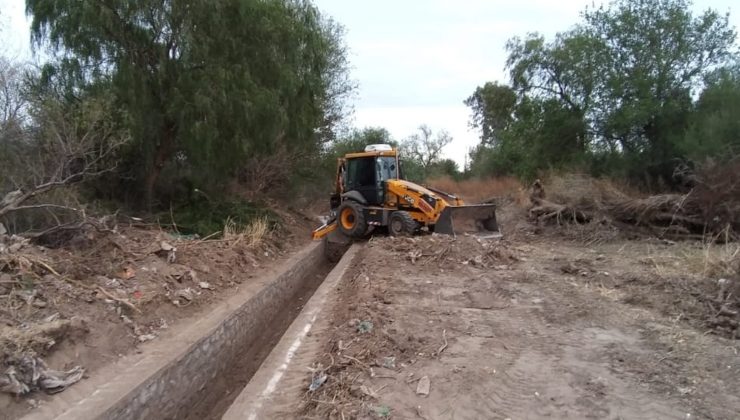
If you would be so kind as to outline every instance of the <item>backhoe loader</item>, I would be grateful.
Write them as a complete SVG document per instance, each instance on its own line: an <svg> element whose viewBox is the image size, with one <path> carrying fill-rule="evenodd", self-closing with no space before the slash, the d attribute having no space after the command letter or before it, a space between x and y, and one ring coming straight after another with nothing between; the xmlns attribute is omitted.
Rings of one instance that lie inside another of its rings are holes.
<svg viewBox="0 0 740 420"><path fill-rule="evenodd" d="M405 180L401 166L398 151L389 145L367 145L363 152L350 153L338 159L334 191L330 198L330 213L324 224L313 231L312 238L316 240L329 236L330 241L347 243L353 239L362 238L381 229L393 236L417 234L424 230L441 234L458 235L463 233L494 234L498 232L495 210L495 204L480 204L466 205L462 199L452 194L416 184Z"/></svg>

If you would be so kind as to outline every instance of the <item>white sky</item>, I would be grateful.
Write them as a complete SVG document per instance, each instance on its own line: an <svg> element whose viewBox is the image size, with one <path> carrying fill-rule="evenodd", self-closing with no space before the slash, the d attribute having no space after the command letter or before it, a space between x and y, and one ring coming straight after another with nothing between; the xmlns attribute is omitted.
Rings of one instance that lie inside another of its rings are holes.
<svg viewBox="0 0 740 420"><path fill-rule="evenodd" d="M587 5L600 4L602 0L383 0L367 1L345 0L313 0L321 10L345 26L352 67L352 76L360 85L354 102L356 127L381 126L387 128L398 141L413 133L420 124L427 124L434 130L447 129L455 140L444 152L462 165L468 148L478 143L478 133L468 128L469 112L462 102L480 85L487 81L506 80L504 69L506 54L504 47L508 38L536 31L548 37L567 29L579 20L579 14ZM28 23L24 13L26 3L22 0L0 0L0 53L23 59L31 59ZM740 4L733 0L695 0L694 9L698 11L711 7L722 12L730 12L732 25L740 26Z"/></svg>

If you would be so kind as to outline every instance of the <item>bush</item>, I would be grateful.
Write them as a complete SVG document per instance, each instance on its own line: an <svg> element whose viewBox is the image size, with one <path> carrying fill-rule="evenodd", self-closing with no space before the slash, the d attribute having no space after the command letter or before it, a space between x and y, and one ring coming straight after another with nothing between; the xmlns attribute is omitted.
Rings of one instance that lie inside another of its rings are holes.
<svg viewBox="0 0 740 420"><path fill-rule="evenodd" d="M280 220L276 214L260 204L252 202L238 200L234 201L214 202L204 199L174 210L170 213L161 213L159 217L160 221L171 221L178 232L187 235L196 234L202 237L213 235L220 237L228 224L230 230L236 230L241 231L246 229L256 221L262 219L266 220L271 230L276 228Z"/></svg>

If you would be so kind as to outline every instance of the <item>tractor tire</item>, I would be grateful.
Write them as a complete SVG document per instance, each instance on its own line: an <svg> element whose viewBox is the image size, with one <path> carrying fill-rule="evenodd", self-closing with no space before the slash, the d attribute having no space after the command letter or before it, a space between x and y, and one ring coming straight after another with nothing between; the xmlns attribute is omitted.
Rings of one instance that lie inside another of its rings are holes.
<svg viewBox="0 0 740 420"><path fill-rule="evenodd" d="M388 224L388 231L391 236L412 236L417 230L419 225L411 216L407 211L394 211L390 216Z"/></svg>
<svg viewBox="0 0 740 420"><path fill-rule="evenodd" d="M339 230L345 235L352 238L362 238L367 230L367 224L364 215L362 205L354 201L346 200L339 206L337 213Z"/></svg>

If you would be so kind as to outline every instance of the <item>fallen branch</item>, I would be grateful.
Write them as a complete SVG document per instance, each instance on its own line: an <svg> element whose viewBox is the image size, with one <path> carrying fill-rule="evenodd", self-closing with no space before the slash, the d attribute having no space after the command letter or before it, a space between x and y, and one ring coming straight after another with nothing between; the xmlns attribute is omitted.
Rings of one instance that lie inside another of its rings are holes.
<svg viewBox="0 0 740 420"><path fill-rule="evenodd" d="M343 355L341 356L343 357L350 360L355 362L366 369L370 369L370 366L359 360L351 356Z"/></svg>
<svg viewBox="0 0 740 420"><path fill-rule="evenodd" d="M446 338L446 329L443 329L443 335L442 333L444 343L440 346L436 353L437 357L438 356L447 348L448 344L448 342Z"/></svg>
<svg viewBox="0 0 740 420"><path fill-rule="evenodd" d="M39 261L35 261L51 272L57 276L61 279L84 289L95 291L100 293L109 299L119 303L138 313L143 313L140 309L126 299L119 298L115 296L106 290L101 286L93 286L87 285L76 280L60 275L49 266L44 263Z"/></svg>
<svg viewBox="0 0 740 420"><path fill-rule="evenodd" d="M138 313L142 313L142 311L130 302L124 299L118 298L113 295L109 292L105 290L102 286L98 286L97 290L101 292L103 294L110 299L119 303L125 306Z"/></svg>

